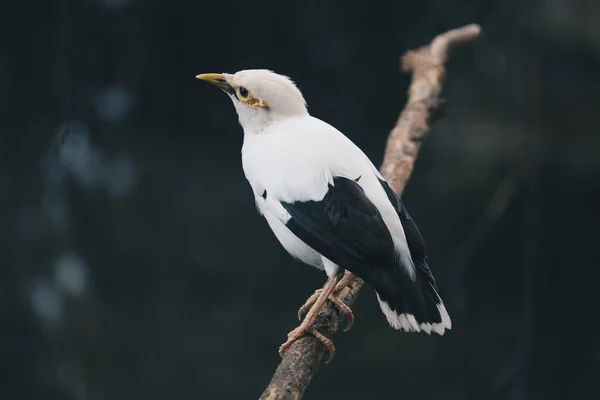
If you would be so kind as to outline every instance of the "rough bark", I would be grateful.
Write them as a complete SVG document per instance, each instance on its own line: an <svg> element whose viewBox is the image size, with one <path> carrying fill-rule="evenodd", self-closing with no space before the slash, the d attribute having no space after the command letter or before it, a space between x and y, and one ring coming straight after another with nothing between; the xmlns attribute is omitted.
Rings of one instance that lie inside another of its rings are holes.
<svg viewBox="0 0 600 400"><path fill-rule="evenodd" d="M430 128L430 123L440 116L445 102L440 97L445 74L444 66L450 50L454 45L471 41L478 37L481 30L478 25L474 24L448 31L436 37L430 44L419 49L407 52L401 59L403 71L412 73L412 79L408 94L408 100L388 138L383 161L380 171L397 193L401 195L411 174L421 145ZM260 397L260 400L277 400L300 399L317 371L325 350L322 344L312 336L305 336L293 344L284 355L268 386ZM339 329L343 321L340 312L328 302L317 318L316 329L331 338ZM350 307L355 301L363 282L360 278L356 278L350 285L340 293L340 299Z"/></svg>

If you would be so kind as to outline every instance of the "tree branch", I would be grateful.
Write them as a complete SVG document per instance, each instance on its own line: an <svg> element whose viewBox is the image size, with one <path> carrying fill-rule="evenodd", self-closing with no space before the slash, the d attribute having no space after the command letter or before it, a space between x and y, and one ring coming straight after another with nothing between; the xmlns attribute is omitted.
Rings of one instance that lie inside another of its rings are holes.
<svg viewBox="0 0 600 400"><path fill-rule="evenodd" d="M430 123L440 116L445 102L440 98L445 72L444 66L451 48L457 44L471 41L478 37L481 29L478 25L473 24L457 29L451 30L436 37L431 44L414 51L408 51L402 58L402 67L403 71L412 73L412 80L409 91L408 101L397 122L389 135L382 165L380 169L382 174L398 194L402 194L412 172L417 155L423 141L430 128ZM260 400L300 399L317 371L325 350L321 342L311 336L305 336L293 344L284 355L269 384L261 396ZM338 310L328 302L318 316L316 324L316 329L330 338L337 332L343 320ZM339 298L349 306L353 304L363 283L361 279L357 278L339 294Z"/></svg>

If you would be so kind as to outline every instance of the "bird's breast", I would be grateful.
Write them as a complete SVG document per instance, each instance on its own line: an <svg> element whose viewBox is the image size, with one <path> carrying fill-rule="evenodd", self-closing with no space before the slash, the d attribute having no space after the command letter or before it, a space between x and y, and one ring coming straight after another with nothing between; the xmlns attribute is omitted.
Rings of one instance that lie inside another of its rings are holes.
<svg viewBox="0 0 600 400"><path fill-rule="evenodd" d="M266 191L266 197L279 201L291 202L298 201L318 200L322 199L326 192L328 183L332 181L332 172L326 160L320 159L311 148L304 143L293 140L293 135L288 135L285 141L276 135L255 135L251 138L245 138L242 150L242 164L245 175L256 194L261 195Z"/></svg>

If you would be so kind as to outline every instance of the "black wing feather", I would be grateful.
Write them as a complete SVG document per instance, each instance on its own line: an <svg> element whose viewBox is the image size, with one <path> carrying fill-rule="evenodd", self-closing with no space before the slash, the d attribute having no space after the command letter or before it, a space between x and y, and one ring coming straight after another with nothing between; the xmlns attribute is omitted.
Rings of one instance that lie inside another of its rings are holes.
<svg viewBox="0 0 600 400"><path fill-rule="evenodd" d="M312 201L288 203L281 203L291 216L286 225L294 234L314 249L341 267L352 272L372 285L376 284L381 292L393 291L393 282L385 276L383 269L388 268L398 269L397 261L395 257L393 240L378 210L368 198L361 187L354 180L335 176L333 183L329 185L328 191L321 201Z"/></svg>
<svg viewBox="0 0 600 400"><path fill-rule="evenodd" d="M428 280L436 290L436 284L432 273L426 262L427 257L426 250L426 246L423 238L414 221L408 213L402 201L396 193L385 180L379 179L390 201L396 210L400 218L406 236L409 249L411 253L411 257L417 268L426 276Z"/></svg>
<svg viewBox="0 0 600 400"><path fill-rule="evenodd" d="M339 177L335 177L322 201L312 201L288 203L281 203L291 217L286 225L296 236L321 254L341 267L350 271L361 278L375 289L380 296L397 314L406 313L414 315L418 322L441 322L441 317L436 305L442 301L438 297L434 279L426 262L426 251L423 238L401 201L385 181L380 181L390 201L395 208L402 222L412 260L417 269L416 280L412 279L406 271L413 266L404 266L396 255L392 237L378 210L355 180Z"/></svg>
<svg viewBox="0 0 600 400"><path fill-rule="evenodd" d="M385 191L390 201L396 210L401 221L404 230L411 256L419 274L424 278L425 286L420 294L424 297L424 304L427 309L428 319L437 321L441 320L437 306L441 301L437 292L438 288L432 272L427 263L427 259L426 248L424 240L414 221L409 214L401 199L385 180L379 180Z"/></svg>

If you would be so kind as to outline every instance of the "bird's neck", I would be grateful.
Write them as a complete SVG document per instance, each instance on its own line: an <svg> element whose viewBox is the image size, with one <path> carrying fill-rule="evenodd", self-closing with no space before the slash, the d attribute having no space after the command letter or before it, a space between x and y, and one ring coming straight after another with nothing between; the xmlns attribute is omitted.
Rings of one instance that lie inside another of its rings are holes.
<svg viewBox="0 0 600 400"><path fill-rule="evenodd" d="M251 113L245 112L247 113L238 113L239 122L243 129L245 135L262 134L274 130L278 126L288 121L307 116L308 114L300 116L286 116L273 113L267 113L263 112Z"/></svg>

